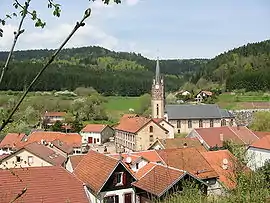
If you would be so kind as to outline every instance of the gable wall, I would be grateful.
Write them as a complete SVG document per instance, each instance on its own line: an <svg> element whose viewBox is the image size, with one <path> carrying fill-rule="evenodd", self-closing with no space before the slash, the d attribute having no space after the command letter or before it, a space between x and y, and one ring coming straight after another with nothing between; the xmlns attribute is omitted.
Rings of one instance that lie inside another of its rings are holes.
<svg viewBox="0 0 270 203"><path fill-rule="evenodd" d="M158 125L155 122L151 121L147 124L147 125L142 128L137 134L136 141L136 149L137 151L142 150L147 150L152 143L158 139L163 139L168 138L169 135L165 133L167 132ZM153 126L153 132L150 132L149 128L151 127L149 126ZM151 141L150 139L150 135L153 135L153 139Z"/></svg>
<svg viewBox="0 0 270 203"><path fill-rule="evenodd" d="M4 159L0 165L0 168L4 169L6 168L8 168L33 167L48 166L52 166L53 165L44 160L29 152L24 149L11 155L5 159ZM28 163L28 157L31 156L33 157L33 162L30 166ZM20 156L22 160L20 163L17 163L16 160L16 156ZM16 164L17 166L14 165Z"/></svg>

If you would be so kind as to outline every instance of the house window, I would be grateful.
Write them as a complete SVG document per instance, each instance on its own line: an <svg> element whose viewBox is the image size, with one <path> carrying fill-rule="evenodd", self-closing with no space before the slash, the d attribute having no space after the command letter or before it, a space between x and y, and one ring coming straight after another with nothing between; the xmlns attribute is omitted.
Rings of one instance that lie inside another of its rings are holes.
<svg viewBox="0 0 270 203"><path fill-rule="evenodd" d="M20 156L16 156L16 162L19 163L22 161Z"/></svg>
<svg viewBox="0 0 270 203"><path fill-rule="evenodd" d="M192 120L188 120L188 128L192 128Z"/></svg>
<svg viewBox="0 0 270 203"><path fill-rule="evenodd" d="M116 184L117 186L122 185L123 185L123 172L118 172L120 173L116 173Z"/></svg>
<svg viewBox="0 0 270 203"><path fill-rule="evenodd" d="M181 120L177 120L177 128L181 128Z"/></svg>
<svg viewBox="0 0 270 203"><path fill-rule="evenodd" d="M226 126L226 121L227 120L223 119L221 121L221 126Z"/></svg>
<svg viewBox="0 0 270 203"><path fill-rule="evenodd" d="M150 126L149 128L149 132L152 133L153 133L153 126Z"/></svg>
<svg viewBox="0 0 270 203"><path fill-rule="evenodd" d="M156 114L158 118L159 115L159 105L157 103L156 110Z"/></svg>
<svg viewBox="0 0 270 203"><path fill-rule="evenodd" d="M97 138L96 142L98 143L99 142L99 138Z"/></svg>
<svg viewBox="0 0 270 203"><path fill-rule="evenodd" d="M178 130L178 133L180 133L180 130Z"/></svg>
<svg viewBox="0 0 270 203"><path fill-rule="evenodd" d="M28 156L28 164L33 164L33 156Z"/></svg>
<svg viewBox="0 0 270 203"><path fill-rule="evenodd" d="M110 196L104 197L103 201L104 199L104 203L119 203L119 196L117 195L113 195L115 196Z"/></svg>
<svg viewBox="0 0 270 203"><path fill-rule="evenodd" d="M210 127L213 127L214 126L213 119L211 119L210 122Z"/></svg>
<svg viewBox="0 0 270 203"><path fill-rule="evenodd" d="M138 171L139 167L139 163L136 163L136 168Z"/></svg>
<svg viewBox="0 0 270 203"><path fill-rule="evenodd" d="M149 137L149 141L152 142L154 141L153 135L150 135Z"/></svg>
<svg viewBox="0 0 270 203"><path fill-rule="evenodd" d="M203 126L203 121L201 120L199 120L199 127L202 128Z"/></svg>

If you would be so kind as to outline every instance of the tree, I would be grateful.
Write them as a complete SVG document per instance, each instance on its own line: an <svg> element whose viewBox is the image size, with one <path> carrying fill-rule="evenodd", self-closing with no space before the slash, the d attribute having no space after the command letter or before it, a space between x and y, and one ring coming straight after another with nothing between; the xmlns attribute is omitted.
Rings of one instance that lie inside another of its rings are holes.
<svg viewBox="0 0 270 203"><path fill-rule="evenodd" d="M62 129L62 125L63 125L61 121L56 121L52 126L52 131L59 132L60 132L64 129Z"/></svg>
<svg viewBox="0 0 270 203"><path fill-rule="evenodd" d="M253 116L253 120L250 127L252 130L259 131L270 131L270 112L255 112Z"/></svg>
<svg viewBox="0 0 270 203"><path fill-rule="evenodd" d="M83 125L80 121L77 115L76 116L75 120L71 123L71 131L77 133L79 133L83 127Z"/></svg>
<svg viewBox="0 0 270 203"><path fill-rule="evenodd" d="M7 70L18 39L20 35L24 33L24 29L22 27L23 23L27 16L31 16L31 20L35 21L35 26L45 28L43 27L47 24L41 20L38 16L36 10L30 11L29 9L31 0L26 0L22 5L18 0L14 0L13 3L14 8L17 9L18 13L21 18L20 22L18 26L18 30L14 32L14 38L12 46L7 58L6 62L1 71L0 80L0 86L2 82L5 74ZM46 62L29 85L25 89L23 94L15 106L6 119L5 119L0 127L1 132L8 123L12 122L11 118L17 110L32 87L37 81L50 64L54 61L56 57L71 38L77 30L85 25L85 21L91 14L91 8L85 10L83 17L80 21L76 23L73 29L57 50L54 53L50 58L47 63ZM61 12L60 4L55 3L51 0L48 0L48 8L53 8L53 15L59 17ZM12 17L7 14L5 19L0 19L0 24L5 25L7 19ZM3 35L3 29L0 28L0 37L4 36ZM111 1L109 0L101 0L107 4ZM17 17L18 15L16 13L12 13L13 17ZM113 0L117 3L121 3L121 0Z"/></svg>
<svg viewBox="0 0 270 203"><path fill-rule="evenodd" d="M151 106L151 95L147 93L148 94L145 94L139 97L139 102L138 100L139 105L138 106L136 110L135 108L135 112L140 115L143 115Z"/></svg>

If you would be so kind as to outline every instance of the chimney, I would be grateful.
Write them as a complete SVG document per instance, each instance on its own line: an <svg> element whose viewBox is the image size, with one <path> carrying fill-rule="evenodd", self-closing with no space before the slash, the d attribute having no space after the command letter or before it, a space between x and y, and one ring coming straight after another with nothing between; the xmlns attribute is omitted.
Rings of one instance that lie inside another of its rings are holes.
<svg viewBox="0 0 270 203"><path fill-rule="evenodd" d="M187 143L185 143L183 144L184 148L187 148Z"/></svg>
<svg viewBox="0 0 270 203"><path fill-rule="evenodd" d="M221 132L220 137L220 141L223 142L224 140L224 136Z"/></svg>

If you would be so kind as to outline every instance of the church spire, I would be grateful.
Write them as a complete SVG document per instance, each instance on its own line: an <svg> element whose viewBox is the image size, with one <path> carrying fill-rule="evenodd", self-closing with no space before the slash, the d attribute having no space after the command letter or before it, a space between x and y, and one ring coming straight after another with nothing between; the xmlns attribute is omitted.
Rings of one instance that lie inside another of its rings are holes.
<svg viewBox="0 0 270 203"><path fill-rule="evenodd" d="M156 74L155 78L156 84L160 84L160 70L159 61L159 57L157 57L156 66Z"/></svg>

